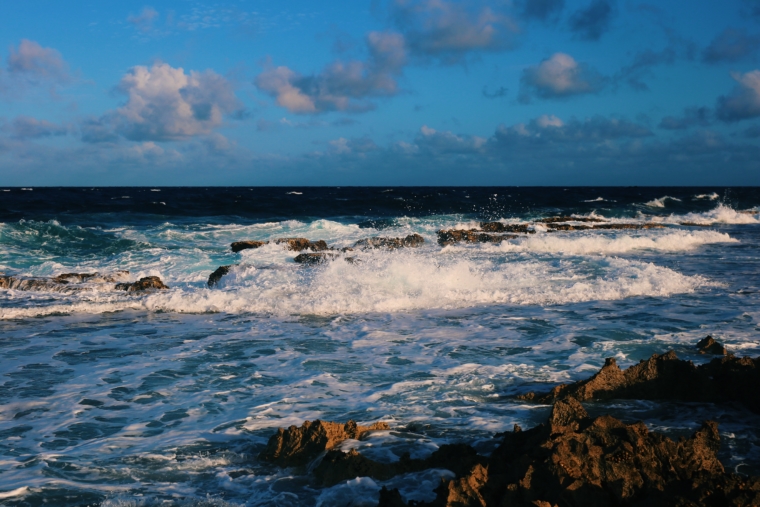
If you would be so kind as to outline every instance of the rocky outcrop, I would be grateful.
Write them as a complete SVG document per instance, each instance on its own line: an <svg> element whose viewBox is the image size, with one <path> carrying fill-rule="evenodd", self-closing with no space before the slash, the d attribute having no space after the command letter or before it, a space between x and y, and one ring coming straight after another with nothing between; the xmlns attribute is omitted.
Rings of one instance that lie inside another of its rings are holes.
<svg viewBox="0 0 760 507"><path fill-rule="evenodd" d="M422 246L425 240L420 234L412 234L402 238L376 237L359 240L355 243L354 248L381 248L391 250L401 248L406 248L410 247L415 248Z"/></svg>
<svg viewBox="0 0 760 507"><path fill-rule="evenodd" d="M346 439L361 439L367 432L390 429L386 423L381 422L366 426L361 426L352 420L344 424L318 420L312 422L306 421L301 427L291 426L287 429L280 428L277 433L270 438L265 449L258 457L263 460L285 467L305 465L324 452L334 448Z"/></svg>
<svg viewBox="0 0 760 507"><path fill-rule="evenodd" d="M273 241L277 244L285 244L288 250L295 251L311 250L314 251L324 251L330 249L324 240L313 241L313 242L305 238L278 238Z"/></svg>
<svg viewBox="0 0 760 507"><path fill-rule="evenodd" d="M628 506L751 506L760 503L760 480L726 473L717 456L720 440L716 422L707 422L689 438L675 442L660 434L650 432L642 422L626 424L610 416L603 416L591 419L577 400L570 398L556 402L546 423L526 431L519 429L502 435L500 444L489 458L475 464L466 474L442 483L436 491L434 502L413 504L441 507L490 506L542 507L567 506L585 507ZM381 493L379 507L398 507L405 505L397 492L387 490Z"/></svg>
<svg viewBox="0 0 760 507"><path fill-rule="evenodd" d="M120 283L115 286L115 290L121 290L129 292L140 292L152 290L164 290L170 288L164 284L158 276L150 276L148 277L144 277L137 281L132 283Z"/></svg>
<svg viewBox="0 0 760 507"><path fill-rule="evenodd" d="M338 254L327 252L329 253L303 253L298 255L294 258L294 262L301 264L305 264L309 265L320 264L333 260L338 257Z"/></svg>
<svg viewBox="0 0 760 507"><path fill-rule="evenodd" d="M562 231L599 230L616 230L635 229L633 230L643 229L664 228L665 226L661 224L651 224L653 223L641 224L613 223L609 223L594 225L575 225L564 223L546 223L549 232Z"/></svg>
<svg viewBox="0 0 760 507"><path fill-rule="evenodd" d="M248 249L256 249L269 243L267 241L242 241L238 242L232 242L231 247L232 252L236 253Z"/></svg>
<svg viewBox="0 0 760 507"><path fill-rule="evenodd" d="M602 224L593 226L593 229L598 230L612 230L635 229L635 230L642 229L654 229L665 228L665 225L653 223L637 224L615 223L610 224Z"/></svg>
<svg viewBox="0 0 760 507"><path fill-rule="evenodd" d="M125 280L129 275L129 271L125 270L118 270L113 273L107 274L102 274L97 272L93 273L67 273L61 274L53 278L54 281L65 283L116 283Z"/></svg>
<svg viewBox="0 0 760 507"><path fill-rule="evenodd" d="M217 286L222 277L223 277L229 273L232 267L237 266L237 264L232 265L226 265L218 267L209 277L206 285L210 288Z"/></svg>
<svg viewBox="0 0 760 507"><path fill-rule="evenodd" d="M56 292L75 292L83 290L87 290L87 286L81 284L92 284L115 283L121 280L127 279L130 271L120 270L109 274L93 273L64 273L51 278L39 277L23 277L0 275L0 288L16 290L31 291Z"/></svg>
<svg viewBox="0 0 760 507"><path fill-rule="evenodd" d="M673 400L716 403L737 402L760 414L760 361L760 357L756 358L729 356L715 359L707 364L696 366L690 361L679 360L673 350L663 355L656 355L625 370L619 368L614 358L608 358L602 369L589 379L566 385L561 384L545 394L530 393L517 397L522 400L543 403L548 403L572 397L581 401L619 399L660 400Z"/></svg>
<svg viewBox="0 0 760 507"><path fill-rule="evenodd" d="M480 231L476 229L467 230L453 229L448 230L442 230L438 231L438 242L442 247L461 242L474 243L499 243L506 240L518 238L518 235L512 235L492 234Z"/></svg>
<svg viewBox="0 0 760 507"><path fill-rule="evenodd" d="M587 217L558 216L554 217L550 217L537 220L537 222L547 224L551 223L566 222L591 222L596 223L605 222L605 220L597 218Z"/></svg>
<svg viewBox="0 0 760 507"><path fill-rule="evenodd" d="M530 229L528 224L504 224L500 222L480 222L480 227L482 232L497 233L527 233L531 234L536 232L534 230Z"/></svg>
<svg viewBox="0 0 760 507"><path fill-rule="evenodd" d="M713 337L709 335L701 340L696 344L700 354L723 355L728 355L728 351L723 345L712 338Z"/></svg>
<svg viewBox="0 0 760 507"><path fill-rule="evenodd" d="M282 244L286 245L287 249L293 251L301 251L305 250L320 251L328 250L329 248L325 241L321 240L315 241L311 241L305 238L278 238L272 241L276 244ZM256 249L269 243L269 241L242 241L232 243L231 246L232 251L236 253L246 249Z"/></svg>

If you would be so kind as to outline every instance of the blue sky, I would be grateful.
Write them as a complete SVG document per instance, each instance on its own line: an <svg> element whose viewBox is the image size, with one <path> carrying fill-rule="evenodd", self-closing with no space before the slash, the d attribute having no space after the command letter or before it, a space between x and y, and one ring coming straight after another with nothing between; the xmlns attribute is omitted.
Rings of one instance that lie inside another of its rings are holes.
<svg viewBox="0 0 760 507"><path fill-rule="evenodd" d="M5 2L0 25L0 185L746 185L760 185L760 0L643 2L632 0L359 0L323 2L242 0L212 3L191 1L103 2Z"/></svg>

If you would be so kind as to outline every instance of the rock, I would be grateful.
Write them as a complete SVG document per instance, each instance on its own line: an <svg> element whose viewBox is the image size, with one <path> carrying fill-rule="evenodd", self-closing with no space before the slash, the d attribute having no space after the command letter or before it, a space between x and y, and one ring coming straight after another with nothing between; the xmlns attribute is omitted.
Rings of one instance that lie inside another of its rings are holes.
<svg viewBox="0 0 760 507"><path fill-rule="evenodd" d="M697 347L699 350L700 354L727 355L728 353L727 349L721 344L713 339L709 334L708 336L701 340L697 343Z"/></svg>
<svg viewBox="0 0 760 507"><path fill-rule="evenodd" d="M665 226L661 224L654 224L650 223L644 224L608 223L590 226L588 225L573 225L565 223L547 223L546 226L549 230L549 232L560 231L598 230L646 229L659 228L664 228Z"/></svg>
<svg viewBox="0 0 760 507"><path fill-rule="evenodd" d="M280 466L297 466L304 465L311 461L323 452L332 449L346 439L360 439L368 431L387 430L391 428L385 423L381 422L366 426L359 426L355 421L350 421L345 424L316 420L312 422L306 421L301 427L291 426L287 429L280 428L277 433L270 438L264 451L259 455L260 459L274 463Z"/></svg>
<svg viewBox="0 0 760 507"><path fill-rule="evenodd" d="M217 286L217 285L223 276L227 275L232 267L237 266L237 264L232 264L234 265L229 265L221 266L214 271L209 277L207 283L208 287L211 288Z"/></svg>
<svg viewBox="0 0 760 507"><path fill-rule="evenodd" d="M313 242L305 238L278 238L273 241L277 244L286 244L288 249L292 251L302 251L308 249L315 251L322 251L330 249L324 240L320 240Z"/></svg>
<svg viewBox="0 0 760 507"><path fill-rule="evenodd" d="M116 284L115 289L130 292L135 292L151 290L160 290L169 289L169 287L164 284L158 276L150 276L148 277L144 277L136 282L130 283L120 283Z"/></svg>
<svg viewBox="0 0 760 507"><path fill-rule="evenodd" d="M332 253L326 252L328 253L304 253L297 255L294 259L295 262L301 264L320 264L325 263L338 257L338 254Z"/></svg>
<svg viewBox="0 0 760 507"><path fill-rule="evenodd" d="M480 227L483 232L498 233L510 232L511 233L526 233L531 234L536 232L528 228L528 224L504 224L500 222L480 222Z"/></svg>
<svg viewBox="0 0 760 507"><path fill-rule="evenodd" d="M709 227L710 225L711 224L706 224L691 222L681 222L678 224L682 226L697 227Z"/></svg>
<svg viewBox="0 0 760 507"><path fill-rule="evenodd" d="M477 243L499 243L505 240L514 239L518 237L517 235L503 235L486 233L475 229L467 230L449 229L451 230L442 230L438 231L438 242L442 247L460 242Z"/></svg>
<svg viewBox="0 0 760 507"><path fill-rule="evenodd" d="M407 507L407 505L404 501L398 489L396 488L389 490L384 486L383 486L379 494L379 502L378 507Z"/></svg>
<svg viewBox="0 0 760 507"><path fill-rule="evenodd" d="M517 398L527 401L550 403L556 400L572 397L580 401L618 399L659 400L676 400L680 401L722 403L732 401L740 403L756 413L760 413L760 363L760 357L756 358L728 356L715 359L707 364L696 366L690 361L679 360L673 350L663 355L654 355L649 359L621 371L614 358L608 358L602 369L589 379L557 386L546 394L528 393Z"/></svg>
<svg viewBox="0 0 760 507"><path fill-rule="evenodd" d="M551 223L564 222L593 222L597 223L606 221L605 220L596 218L586 217L559 216L558 216L556 217L550 217L537 220L537 222L547 224Z"/></svg>
<svg viewBox="0 0 760 507"><path fill-rule="evenodd" d="M396 249L406 247L410 247L414 248L422 246L425 240L420 234L413 234L402 238L374 237L360 240L355 243L354 248L377 248Z"/></svg>
<svg viewBox="0 0 760 507"><path fill-rule="evenodd" d="M231 247L232 252L236 253L246 249L255 249L260 247L269 243L268 241L242 241L238 242L232 242Z"/></svg>
<svg viewBox="0 0 760 507"><path fill-rule="evenodd" d="M0 289L6 289L28 291L63 292L71 292L78 289L70 287L67 281L59 281L51 278L23 277L6 276L0 276Z"/></svg>
<svg viewBox="0 0 760 507"><path fill-rule="evenodd" d="M130 271L124 270L119 270L111 274L101 274L97 272L93 273L67 273L61 274L53 278L54 281L66 283L116 283L128 277Z"/></svg>
<svg viewBox="0 0 760 507"><path fill-rule="evenodd" d="M650 223L640 224L625 224L617 223L615 224L602 224L593 226L593 229L604 230L631 229L650 229L665 228L665 225L661 224Z"/></svg>

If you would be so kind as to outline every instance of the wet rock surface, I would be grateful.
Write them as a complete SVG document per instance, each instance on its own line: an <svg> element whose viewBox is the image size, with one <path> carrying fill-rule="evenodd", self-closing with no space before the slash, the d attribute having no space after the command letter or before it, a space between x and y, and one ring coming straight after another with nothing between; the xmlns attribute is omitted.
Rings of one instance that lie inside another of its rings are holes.
<svg viewBox="0 0 760 507"><path fill-rule="evenodd" d="M286 245L287 249L291 251L301 251L305 250L320 251L328 250L329 248L325 241L321 240L315 241L311 241L305 238L279 238L274 240L275 244L282 244Z"/></svg>
<svg viewBox="0 0 760 507"><path fill-rule="evenodd" d="M43 277L22 277L16 276L0 275L0 289L5 289L29 291L56 292L75 292L83 290L87 290L87 286L81 284L94 284L115 283L121 280L127 279L130 271L120 270L112 273L102 274L97 272L91 273L64 273L51 278Z"/></svg>
<svg viewBox="0 0 760 507"><path fill-rule="evenodd" d="M690 361L680 360L672 350L665 354L657 355L621 371L614 358L608 358L602 369L589 379L566 385L562 384L544 394L530 393L517 397L526 401L548 403L572 397L581 401L619 399L658 400L673 400L716 403L737 402L756 413L760 412L760 358L728 356L715 359L704 365L696 366Z"/></svg>
<svg viewBox="0 0 760 507"><path fill-rule="evenodd" d="M305 421L301 427L291 426L286 429L279 429L277 433L270 438L265 449L258 457L263 460L287 467L304 465L318 456L323 452L331 449L347 439L354 439L358 440L369 431L387 430L391 428L385 423L376 423L369 426L361 426L352 420L342 424L334 422L316 420L312 421Z"/></svg>
<svg viewBox="0 0 760 507"><path fill-rule="evenodd" d="M122 281L128 277L130 271L124 270L120 270L113 273L103 274L97 272L93 273L67 273L61 274L53 278L54 281L66 283L114 283Z"/></svg>
<svg viewBox="0 0 760 507"><path fill-rule="evenodd" d="M551 223L564 222L591 222L596 223L605 222L605 220L597 218L587 217L558 216L550 217L537 220L537 222L547 224Z"/></svg>
<svg viewBox="0 0 760 507"><path fill-rule="evenodd" d="M632 229L634 230L643 229L664 228L665 226L661 224L637 224L615 223L607 223L595 225L576 225L565 223L546 223L549 232L562 231L600 230L621 230Z"/></svg>
<svg viewBox="0 0 760 507"><path fill-rule="evenodd" d="M232 242L231 247L232 252L236 253L248 249L256 249L269 243L267 241L242 241L238 242Z"/></svg>
<svg viewBox="0 0 760 507"><path fill-rule="evenodd" d="M210 288L217 286L220 281L223 277L229 273L232 267L237 266L237 263L232 265L227 265L221 266L214 271L209 277L206 285Z"/></svg>
<svg viewBox="0 0 760 507"><path fill-rule="evenodd" d="M506 240L518 238L518 235L498 234L494 234L483 232L475 229L467 230L451 229L438 231L438 242L442 247L461 242L472 243L499 243Z"/></svg>
<svg viewBox="0 0 760 507"><path fill-rule="evenodd" d="M150 276L148 277L144 277L137 281L132 283L120 283L115 286L115 290L121 290L129 292L139 292L151 290L164 290L170 288L164 284L158 276Z"/></svg>
<svg viewBox="0 0 760 507"><path fill-rule="evenodd" d="M529 229L529 225L525 224L504 224L500 222L480 222L481 231L493 233L503 233L507 232L512 233L535 233L535 230Z"/></svg>
<svg viewBox="0 0 760 507"><path fill-rule="evenodd" d="M392 249L405 248L416 248L422 246L425 241L421 235L417 234L413 234L402 238L376 237L359 240L355 243L354 248L380 248L394 250Z"/></svg>
<svg viewBox="0 0 760 507"><path fill-rule="evenodd" d="M708 336L701 340L697 343L697 347L701 355L702 354L723 355L727 355L728 353L727 349L720 343L716 341L713 337L708 335Z"/></svg>

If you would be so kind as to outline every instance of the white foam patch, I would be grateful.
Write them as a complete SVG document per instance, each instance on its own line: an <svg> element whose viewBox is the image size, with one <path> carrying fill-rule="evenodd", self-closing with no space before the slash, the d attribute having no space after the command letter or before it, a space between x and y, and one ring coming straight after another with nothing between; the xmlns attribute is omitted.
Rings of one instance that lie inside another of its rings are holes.
<svg viewBox="0 0 760 507"><path fill-rule="evenodd" d="M739 211L719 203L717 207L709 211L701 213L690 213L683 215L673 215L657 220L663 223L673 223L690 222L703 225L724 224L760 224L760 211L756 210L749 210Z"/></svg>
<svg viewBox="0 0 760 507"><path fill-rule="evenodd" d="M699 194L694 196L695 201L696 200L709 200L713 201L718 199L719 197L718 193L712 192L714 193L706 194Z"/></svg>
<svg viewBox="0 0 760 507"><path fill-rule="evenodd" d="M682 275L670 269L643 262L599 257L588 263L523 260L504 262L467 258L446 254L425 255L410 253L367 252L362 255L359 263L351 264L339 258L327 265L300 269L246 269L237 273L236 285L224 290L173 289L141 297L90 294L86 300L71 298L69 304L54 304L44 307L2 308L0 314L2 320L60 313L101 313L131 309L155 312L204 313L264 313L284 316L310 314L330 315L375 312L403 312L422 309L450 309L494 304L547 305L600 300L612 300L640 296L664 296L692 291L711 283L703 277Z"/></svg>
<svg viewBox="0 0 760 507"><path fill-rule="evenodd" d="M612 237L595 233L586 233L581 236L566 236L554 234L542 234L528 237L516 243L504 242L497 248L502 251L509 252L536 252L559 253L575 255L620 254L643 250L648 250L658 252L669 252L690 251L707 244L724 243L739 243L727 234L714 231L676 231L657 236L646 235L632 236L627 235Z"/></svg>

